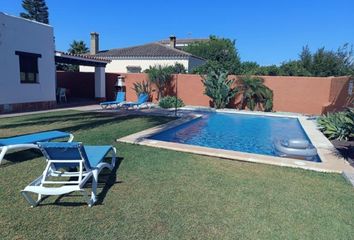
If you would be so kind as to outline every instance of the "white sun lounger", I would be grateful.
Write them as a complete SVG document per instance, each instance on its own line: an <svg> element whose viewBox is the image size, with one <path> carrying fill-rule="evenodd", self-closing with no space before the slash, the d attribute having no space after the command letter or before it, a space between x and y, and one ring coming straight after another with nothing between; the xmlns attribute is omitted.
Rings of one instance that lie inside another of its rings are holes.
<svg viewBox="0 0 354 240"><path fill-rule="evenodd" d="M114 168L116 160L116 149L111 146L84 146L80 143L74 142L70 143L56 142L48 142L44 143L38 143L39 148L47 159L47 165L42 175L35 180L24 189L21 193L30 204L33 207L37 206L45 195L62 195L77 191L82 193L87 203L91 207L97 200L97 190L98 176L102 169L107 168L111 170ZM89 196L83 187L92 176L92 184L91 197L87 197ZM104 161L109 152L111 155L111 163ZM36 201L31 197L31 193L38 194L38 198ZM64 168L74 169L74 171L68 171Z"/></svg>
<svg viewBox="0 0 354 240"><path fill-rule="evenodd" d="M0 138L0 165L2 160L7 152L7 151L15 149L23 149L38 148L37 144L35 143L39 142L43 142L64 138L68 138L68 142L72 142L74 138L75 137L71 134L66 132L56 131L47 131L45 132L41 132L23 135L13 137L5 138Z"/></svg>

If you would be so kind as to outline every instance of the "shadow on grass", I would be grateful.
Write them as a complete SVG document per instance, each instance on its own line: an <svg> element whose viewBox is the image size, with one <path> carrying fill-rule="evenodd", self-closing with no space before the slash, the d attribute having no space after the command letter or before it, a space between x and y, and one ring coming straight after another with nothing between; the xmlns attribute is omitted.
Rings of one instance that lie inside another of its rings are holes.
<svg viewBox="0 0 354 240"><path fill-rule="evenodd" d="M151 123L155 124L159 124L165 122L160 119L166 119L169 117L146 116L139 115L121 116L113 115L107 116L103 116L100 114L96 115L98 116L94 116L94 119L84 119L86 121L83 123L79 123L75 125L66 127L60 127L53 129L48 129L43 131L54 130L59 130L68 132L72 132L80 130L85 130L94 128L112 122L116 124L121 122L138 118L142 118L146 119ZM4 125L0 127L0 129L11 128L23 127L28 126L44 126L50 123L56 122L60 123L62 121L38 121L34 122L27 122L15 124ZM79 120L79 119L83 120L82 116L77 116L76 119ZM70 119L66 119L65 121L70 121ZM25 133L28 134L30 133Z"/></svg>
<svg viewBox="0 0 354 240"><path fill-rule="evenodd" d="M111 187L118 183L122 183L122 181L117 180L117 172L119 168L121 163L124 159L125 158L119 157L118 156L115 166L109 174L105 173L103 173L99 175L98 184L97 188L99 189L102 188L101 192L97 194L97 201L94 205L103 205L104 200ZM79 202L62 202L62 199L66 198L73 198L84 197L80 194L75 194L71 193L69 194L61 195L52 203L46 203L38 205L39 207L42 206L56 205L68 207L71 207L87 205L87 203L83 201ZM86 189L92 187L92 181L88 181L84 188ZM44 198L43 199L43 200L47 198L48 198L48 196ZM90 193L88 193L89 198L90 197Z"/></svg>
<svg viewBox="0 0 354 240"><path fill-rule="evenodd" d="M75 113L77 114L72 114L59 116L55 116L39 117L23 119L22 121L15 123L6 124L0 125L0 129L8 129L20 127L33 126L43 125L55 123L64 123L62 122L85 120L94 121L94 119L99 119L103 117L106 118L113 119L117 116L115 116L111 114L106 114L84 113Z"/></svg>
<svg viewBox="0 0 354 240"><path fill-rule="evenodd" d="M59 127L54 130L69 132L73 132L89 130L99 127L103 125L111 123L118 124L122 122L139 118L144 118L147 122L151 124L156 125L162 124L167 122L168 117L145 116L139 115L134 115L130 116L115 116L107 118L107 117L99 119L95 119L88 122L81 123L71 126L63 127ZM35 149L30 149L28 150L24 150L6 154L4 159L7 160L1 164L0 167L1 168L14 164L16 164L25 161L34 159L43 156L39 150ZM43 125L43 123L35 123L39 125ZM86 116L90 114L84 113ZM35 125L33 122L31 125ZM78 139L74 139L74 141Z"/></svg>
<svg viewBox="0 0 354 240"><path fill-rule="evenodd" d="M6 160L6 162L5 163L1 163L0 168L3 168L11 165L20 163L26 161L41 157L43 156L43 155L40 150L36 149L26 149L28 150L24 150L6 154L4 160Z"/></svg>

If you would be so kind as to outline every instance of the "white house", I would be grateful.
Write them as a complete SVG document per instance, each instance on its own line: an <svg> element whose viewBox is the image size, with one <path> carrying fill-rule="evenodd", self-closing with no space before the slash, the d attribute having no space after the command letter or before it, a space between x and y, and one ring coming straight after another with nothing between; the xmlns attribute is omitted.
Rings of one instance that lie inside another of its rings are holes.
<svg viewBox="0 0 354 240"><path fill-rule="evenodd" d="M21 111L27 108L35 109L44 108L48 108L56 104L55 81L54 42L53 29L51 26L22 18L8 15L4 13L0 12L0 85L0 113L14 111Z"/></svg>
<svg viewBox="0 0 354 240"><path fill-rule="evenodd" d="M49 25L30 20L25 19L0 12L0 113L26 111L48 109L56 106L56 68L55 63L63 63L79 65L91 66L94 72L95 88L95 98L99 100L105 99L105 67L109 60L91 56L74 55L56 51L54 43L53 28Z"/></svg>
<svg viewBox="0 0 354 240"><path fill-rule="evenodd" d="M170 39L170 46L159 42L150 43L142 45L125 48L107 50L103 51L98 51L99 47L98 33L91 33L91 49L90 54L94 56L111 60L111 61L106 67L106 72L121 73L142 72L151 66L160 65L165 66L174 65L177 63L182 64L189 73L196 67L205 63L204 59L181 50L176 47L176 38L172 36ZM85 72L91 72L94 70L89 67L80 66L80 71Z"/></svg>

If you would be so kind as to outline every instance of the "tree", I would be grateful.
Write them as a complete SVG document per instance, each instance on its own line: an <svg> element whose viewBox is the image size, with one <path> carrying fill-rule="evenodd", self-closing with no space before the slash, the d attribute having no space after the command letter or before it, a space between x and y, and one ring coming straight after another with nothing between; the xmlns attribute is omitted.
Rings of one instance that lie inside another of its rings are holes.
<svg viewBox="0 0 354 240"><path fill-rule="evenodd" d="M279 69L282 74L282 75L289 76L311 76L311 74L304 66L301 61L288 61L281 64L280 69Z"/></svg>
<svg viewBox="0 0 354 240"><path fill-rule="evenodd" d="M49 24L48 13L48 8L45 2L45 0L23 0L22 5L22 6L26 12L19 13L21 14L19 15L23 18L34 20L38 22L43 22L41 23Z"/></svg>
<svg viewBox="0 0 354 240"><path fill-rule="evenodd" d="M231 74L238 74L240 70L240 64L241 64L239 55L235 46L235 40L231 40L226 38L219 38L211 35L209 41L203 42L196 42L184 48L184 50L196 56L202 57L207 60L205 64L194 69L194 73L205 74L212 71L216 71L220 70L229 72Z"/></svg>
<svg viewBox="0 0 354 240"><path fill-rule="evenodd" d="M268 66L263 66L259 67L255 75L264 75L275 76L282 75L281 71L279 67L275 65L272 65Z"/></svg>
<svg viewBox="0 0 354 240"><path fill-rule="evenodd" d="M311 53L308 46L304 46L301 53L299 55L299 61L292 61L283 63L280 67L284 75L309 76L319 76L321 77L334 76L353 75L354 71L353 50L352 46L348 44L344 44L341 48L340 46L337 51L330 50L326 50L324 47L320 48L315 52Z"/></svg>
<svg viewBox="0 0 354 240"><path fill-rule="evenodd" d="M164 66L159 65L152 67L150 66L148 70L146 71L148 74L149 81L154 84L157 87L158 91L158 97L159 101L162 97L164 97L166 91L169 86L172 79L173 69L173 67L169 66Z"/></svg>
<svg viewBox="0 0 354 240"><path fill-rule="evenodd" d="M89 52L89 48L86 45L84 41L80 40L78 41L74 40L70 45L70 47L68 50L69 53L74 54L84 54ZM66 64L57 64L57 70L65 71L70 72L77 72L79 71L79 67L78 65Z"/></svg>
<svg viewBox="0 0 354 240"><path fill-rule="evenodd" d="M202 81L205 87L204 94L208 96L212 99L213 99L214 107L218 109L223 108L225 108L228 103L229 103L231 98L233 98L236 94L238 90L235 86L233 89L234 80L228 79L228 74L226 71L214 72L216 71L211 71L204 77Z"/></svg>
<svg viewBox="0 0 354 240"><path fill-rule="evenodd" d="M256 74L259 70L260 66L255 62L246 61L241 63L241 67L240 74L245 75L252 75Z"/></svg>
<svg viewBox="0 0 354 240"><path fill-rule="evenodd" d="M172 73L179 74L181 74L186 73L186 69L183 64L179 63L176 62L174 66L170 66L172 67Z"/></svg>
<svg viewBox="0 0 354 240"><path fill-rule="evenodd" d="M81 40L79 41L74 40L70 45L70 48L68 50L69 53L74 54L84 54L89 52L89 48L86 46L85 42Z"/></svg>
<svg viewBox="0 0 354 240"><path fill-rule="evenodd" d="M302 51L299 56L300 57L300 61L304 69L305 69L309 72L311 72L312 62L312 55L308 46L309 45L307 45L302 48Z"/></svg>
<svg viewBox="0 0 354 240"><path fill-rule="evenodd" d="M244 76L239 79L238 83L241 96L242 94L241 103L241 109L245 109L245 107L253 111L253 110L258 109L256 110L272 111L273 105L273 92L269 88L264 85L264 80L258 77Z"/></svg>
<svg viewBox="0 0 354 240"><path fill-rule="evenodd" d="M241 63L241 74L260 75L279 76L277 75L290 76L317 76L321 77L334 76L354 75L354 56L353 47L348 44L344 44L343 46L338 48L337 51L327 50L324 48L320 48L312 54L307 45L303 47L298 60L292 60L283 62L280 66L273 65L267 66L260 66L254 62L245 62Z"/></svg>

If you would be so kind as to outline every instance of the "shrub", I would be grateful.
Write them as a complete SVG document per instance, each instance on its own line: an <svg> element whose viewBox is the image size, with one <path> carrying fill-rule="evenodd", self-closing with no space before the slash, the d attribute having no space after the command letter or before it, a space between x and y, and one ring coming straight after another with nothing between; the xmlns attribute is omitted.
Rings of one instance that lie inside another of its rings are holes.
<svg viewBox="0 0 354 240"><path fill-rule="evenodd" d="M183 64L178 63L176 62L174 66L170 66L171 70L172 73L175 74L185 74L187 71Z"/></svg>
<svg viewBox="0 0 354 240"><path fill-rule="evenodd" d="M262 78L249 76L245 76L240 78L239 82L238 82L240 90L240 94L242 94L241 105L241 109L245 109L246 107L251 110L263 110L268 112L272 111L273 105L273 93L271 89L264 85L264 81Z"/></svg>
<svg viewBox="0 0 354 240"><path fill-rule="evenodd" d="M220 108L225 108L226 106L230 101L230 99L234 97L238 90L237 88L232 88L233 83L234 85L234 80L229 79L227 78L228 74L227 72L223 71L220 72L210 71L205 78L204 76L202 81L204 85L205 89L204 94L208 96L212 99L213 99L214 106L219 109Z"/></svg>
<svg viewBox="0 0 354 240"><path fill-rule="evenodd" d="M138 97L140 94L144 94L144 93L149 95L150 97L151 92L150 83L146 81L142 81L144 82L137 82L133 84L133 88L132 88L135 92Z"/></svg>
<svg viewBox="0 0 354 240"><path fill-rule="evenodd" d="M165 66L157 65L158 66L151 67L146 71L148 74L149 79L150 83L155 84L158 90L158 99L160 100L164 95L170 85L171 82L173 78L172 73L173 75L173 68L169 66Z"/></svg>
<svg viewBox="0 0 354 240"><path fill-rule="evenodd" d="M349 140L354 138L354 108L351 108L346 111L334 113L329 113L325 115L318 118L318 124L321 131L325 134L328 139L333 140L331 139L342 140Z"/></svg>
<svg viewBox="0 0 354 240"><path fill-rule="evenodd" d="M162 108L172 108L176 107L176 97L174 96L165 96L167 97L163 97L159 102L159 106ZM177 107L183 107L184 105L183 101L179 98L177 100Z"/></svg>

